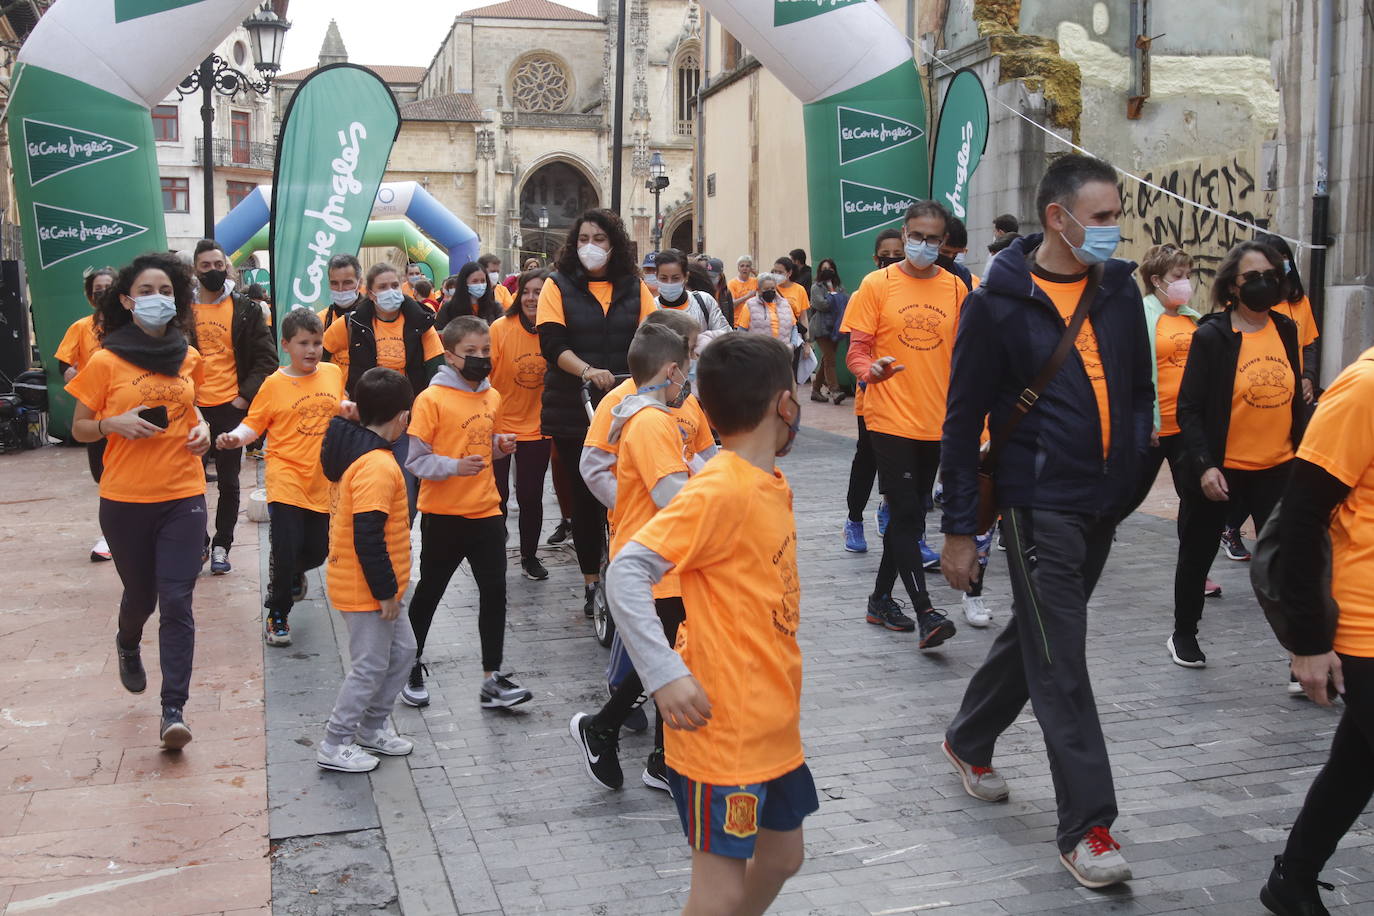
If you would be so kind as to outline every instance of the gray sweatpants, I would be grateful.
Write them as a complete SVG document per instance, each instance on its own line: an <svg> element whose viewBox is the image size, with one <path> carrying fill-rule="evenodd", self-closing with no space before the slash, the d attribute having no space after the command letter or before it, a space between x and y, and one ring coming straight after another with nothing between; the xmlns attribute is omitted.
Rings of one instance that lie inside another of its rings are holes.
<svg viewBox="0 0 1374 916"><path fill-rule="evenodd" d="M382 620L380 611L342 612L348 628L351 668L342 683L326 728L326 741L332 745L350 744L358 733L372 733L380 729L389 715L415 661L416 642L408 616L404 609L395 621Z"/></svg>
<svg viewBox="0 0 1374 916"><path fill-rule="evenodd" d="M1115 526L1114 520L1053 511L1016 509L1003 511L1009 571L1013 589L1013 617L998 636L982 666L971 679L960 709L945 734L950 747L959 758L972 765L991 766L996 739L1015 721L1029 699L1046 743L1058 808L1057 842L1061 852L1070 852L1092 826L1110 827L1118 813L1109 761L1086 662L1087 603L1106 563Z"/></svg>

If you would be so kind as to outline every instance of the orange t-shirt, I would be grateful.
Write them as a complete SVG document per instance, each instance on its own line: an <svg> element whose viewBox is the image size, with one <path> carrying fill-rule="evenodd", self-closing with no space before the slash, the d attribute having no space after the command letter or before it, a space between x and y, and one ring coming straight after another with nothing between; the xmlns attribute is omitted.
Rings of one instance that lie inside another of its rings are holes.
<svg viewBox="0 0 1374 916"><path fill-rule="evenodd" d="M758 285L757 277L752 276L745 280L741 280L737 278L731 279L727 281L727 286L733 299L739 299L747 295L751 295L757 291Z"/></svg>
<svg viewBox="0 0 1374 916"><path fill-rule="evenodd" d="M682 442L684 459L690 460L699 453L715 445L708 420L695 395L691 393L680 408L669 408L669 412L677 423ZM606 393L595 411L583 444L616 455L619 443L612 443L608 441L612 421L611 410L638 389L632 379L627 379Z"/></svg>
<svg viewBox="0 0 1374 916"><path fill-rule="evenodd" d="M1374 454L1374 349L1369 350L1342 372L1325 393L1307 429L1296 456L1322 468L1352 489L1336 511L1329 528L1332 542L1332 596L1341 608L1333 647L1339 653L1365 658L1374 657Z"/></svg>
<svg viewBox="0 0 1374 916"><path fill-rule="evenodd" d="M1296 303L1291 303L1285 300L1274 306L1273 311L1283 314L1291 319L1297 324L1299 348L1305 347L1319 339L1319 334L1308 297L1304 296Z"/></svg>
<svg viewBox="0 0 1374 916"><path fill-rule="evenodd" d="M1157 387L1161 421L1159 436L1177 435L1180 431L1177 419L1177 401L1183 375L1196 325L1192 319L1184 315L1170 315L1166 313L1159 317L1155 330L1155 346L1158 378Z"/></svg>
<svg viewBox="0 0 1374 916"><path fill-rule="evenodd" d="M85 366L94 352L100 348L100 342L95 333L95 317L94 313L76 321L70 325L54 355L57 360L79 369Z"/></svg>
<svg viewBox="0 0 1374 916"><path fill-rule="evenodd" d="M547 323L566 324L562 295L557 283L549 279L541 288L536 315L536 325ZM601 305L604 313L608 313L612 302L613 284L609 281L589 281L588 290ZM656 297L641 280L640 287L640 321L657 310Z"/></svg>
<svg viewBox="0 0 1374 916"><path fill-rule="evenodd" d="M1102 438L1102 451L1104 458L1109 454L1112 434L1109 396L1105 372L1095 332L1089 315L1086 317L1075 342L1075 348L1092 387L1097 404ZM1086 287L1087 277L1071 282L1055 282L1036 276L1033 281L1051 299L1066 326L1069 324Z"/></svg>
<svg viewBox="0 0 1374 916"><path fill-rule="evenodd" d="M527 331L518 317L503 316L492 323L490 329L492 370L490 376L491 384L501 395L502 423L501 433L514 433L519 441L536 441L543 438L541 431L541 403L547 362L542 355L538 334Z"/></svg>
<svg viewBox="0 0 1374 916"><path fill-rule="evenodd" d="M502 397L496 390L489 387L480 392L465 391L441 385L430 385L414 399L408 433L427 443L435 454L455 459L479 454L485 461L483 469L476 475L450 477L443 480L420 480L418 509L426 513L479 518L500 515L500 499L491 465L493 457L493 436L498 430Z"/></svg>
<svg viewBox="0 0 1374 916"><path fill-rule="evenodd" d="M377 366L388 368L405 373L406 363L404 340L404 320L399 317L391 321L374 318L373 323L377 356ZM349 320L341 316L324 331L323 346L331 355L333 361L339 363L346 376L349 368ZM438 334L431 326L425 332L422 338L423 361L427 362L443 354L443 346Z"/></svg>
<svg viewBox="0 0 1374 916"><path fill-rule="evenodd" d="M340 367L346 380L348 374L350 362L350 356L346 327L341 334L337 332L331 337L330 330L334 325L345 326L348 319L348 315L336 315L333 321L328 321L329 310L328 307L317 312L322 322L326 322L324 335L325 349L328 353L330 361ZM330 349L327 341L332 340L341 348L336 351Z"/></svg>
<svg viewBox="0 0 1374 916"><path fill-rule="evenodd" d="M244 423L255 432L268 437L265 477L268 500L318 512L328 512L330 483L324 476L320 460L320 452L324 434L332 418L337 415L344 388L344 376L339 366L321 362L309 376L294 376L281 369L266 378L252 402Z"/></svg>
<svg viewBox="0 0 1374 916"><path fill-rule="evenodd" d="M1282 340L1274 323L1268 320L1262 330L1242 335L1233 390L1232 407L1223 467L1242 470L1259 470L1276 466L1293 458L1291 402L1295 394L1295 372L1286 354Z"/></svg>
<svg viewBox="0 0 1374 916"><path fill-rule="evenodd" d="M804 762L800 731L802 656L797 641L800 591L796 560L796 534L790 487L781 472L766 473L728 450L715 455L674 498L631 538L672 563L681 580L687 622L679 632L677 650L710 699L713 717L698 731L668 730L665 736L667 764L690 779L722 786L765 782L792 771Z"/></svg>
<svg viewBox="0 0 1374 916"><path fill-rule="evenodd" d="M684 446L676 421L668 412L650 407L638 411L624 426L621 433L615 471L617 483L616 505L609 514L610 532L609 555L612 559L643 525L660 510L652 498L651 490L659 481L675 473L690 473L683 454ZM679 578L670 572L653 589L654 598L681 597Z"/></svg>
<svg viewBox="0 0 1374 916"><path fill-rule="evenodd" d="M778 293L789 301L795 320L800 321L803 314L810 308L809 292L800 285L794 282L785 287L778 287Z"/></svg>
<svg viewBox="0 0 1374 916"><path fill-rule="evenodd" d="M204 360L204 383L197 391L198 406L217 406L230 402L240 395L232 336L233 302L229 296L223 302L216 304L193 303L198 347Z"/></svg>
<svg viewBox="0 0 1374 916"><path fill-rule="evenodd" d="M846 308L841 332L858 332L874 336L873 357L893 356L905 369L882 382L868 384L862 410L869 430L922 441L941 440L952 357L960 310L967 291L961 280L943 269L927 280L910 277L898 264L867 274Z"/></svg>
<svg viewBox="0 0 1374 916"><path fill-rule="evenodd" d="M380 600L372 595L354 548L354 513L380 511L388 514L383 535L397 585L396 598L403 596L408 585L411 565L410 526L404 477L392 451L388 449L375 449L358 458L331 489L331 515L326 580L330 601L338 611L358 612L379 610Z"/></svg>
<svg viewBox="0 0 1374 916"><path fill-rule="evenodd" d="M503 285L497 284L492 287L495 300L503 311L510 305L513 300L513 293Z"/></svg>
<svg viewBox="0 0 1374 916"><path fill-rule="evenodd" d="M198 422L196 392L203 376L204 362L195 348L189 347L176 378L141 369L104 348L93 353L89 361L66 386L67 391L102 420L127 412L141 405L167 407L169 423L165 431L144 439L130 440L114 434L108 435L99 493L102 498L127 503L159 503L204 494L206 486L202 462L186 448L187 437Z"/></svg>

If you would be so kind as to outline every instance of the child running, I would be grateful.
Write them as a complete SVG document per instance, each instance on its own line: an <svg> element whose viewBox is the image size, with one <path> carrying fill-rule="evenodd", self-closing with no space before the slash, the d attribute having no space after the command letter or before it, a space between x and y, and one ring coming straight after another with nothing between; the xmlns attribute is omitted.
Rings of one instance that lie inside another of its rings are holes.
<svg viewBox="0 0 1374 916"><path fill-rule="evenodd" d="M352 391L359 419L356 423L337 416L330 420L319 455L325 476L332 482L327 588L332 605L344 615L348 630L351 667L340 688L315 760L320 768L348 772L369 772L378 766L377 754L402 757L413 751L413 743L389 730L385 723L414 658L415 640L409 619L400 612L411 568L408 504L404 478L391 450L407 428L413 396L409 381L397 371L377 366L359 376Z"/></svg>
<svg viewBox="0 0 1374 916"><path fill-rule="evenodd" d="M609 567L607 581L611 610L636 667L670 731L666 736L667 777L693 854L691 889L684 913L762 914L803 861L802 820L818 808L815 786L803 757L799 717L803 661L796 638L800 597L791 491L773 459L789 452L800 423L790 352L782 343L762 335L731 333L719 338L703 351L697 373L704 409L722 438L723 450L623 547ZM679 656L662 637L663 628L654 611L652 587L671 570L680 577L688 624L679 636Z"/></svg>
<svg viewBox="0 0 1374 916"><path fill-rule="evenodd" d="M409 430L408 470L420 479L421 543L420 578L409 611L417 645L410 676L401 697L412 707L428 706L429 696L424 681L423 649L437 606L460 563L466 558L479 592L478 624L484 679L478 695L482 708L509 708L529 701L532 692L514 683L502 670L506 614L506 574L505 525L492 466L493 455L508 456L516 450L516 435L497 433L502 396L490 386L491 340L487 322L473 315L458 315L446 324L441 336L446 364L417 398Z"/></svg>
<svg viewBox="0 0 1374 916"><path fill-rule="evenodd" d="M320 466L320 444L331 419L342 411L344 380L340 366L322 362L324 325L316 313L297 307L281 323L283 346L290 357L290 365L277 370L262 383L243 422L235 429L217 436L215 447L223 451L241 448L267 433L270 438L265 470L271 551L263 638L269 646L282 647L292 645L288 617L294 603L304 599L307 591L306 572L323 564L329 552L329 485Z"/></svg>
<svg viewBox="0 0 1374 916"><path fill-rule="evenodd" d="M688 337L660 323L645 324L638 329L628 351L628 360L636 390L613 408L607 440L618 447L615 469L616 497L612 513L611 558L659 510L666 506L688 480L689 467L684 455L685 445L670 409L681 408L690 394ZM619 789L624 781L617 753L619 730L643 693L640 679L632 672L623 679L601 711L594 716L578 711L570 721L570 732L580 746L587 774L604 788ZM668 576L654 588L655 609L669 644L673 643L685 615L677 577ZM642 777L644 784L669 792L663 754L662 716L657 717L656 740Z"/></svg>

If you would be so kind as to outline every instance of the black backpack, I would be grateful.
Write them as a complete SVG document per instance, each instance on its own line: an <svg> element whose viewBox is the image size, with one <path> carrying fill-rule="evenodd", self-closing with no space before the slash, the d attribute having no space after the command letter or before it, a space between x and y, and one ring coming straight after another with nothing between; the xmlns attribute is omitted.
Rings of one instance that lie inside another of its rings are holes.
<svg viewBox="0 0 1374 916"><path fill-rule="evenodd" d="M1270 626L1279 642L1291 651L1288 621L1280 599L1284 580L1285 568L1279 545L1279 529L1283 502L1281 498L1275 505L1259 534L1250 564L1250 575L1252 588ZM1332 572L1332 545L1328 528L1322 532L1321 543L1322 560L1319 573L1324 603L1323 612L1325 631L1329 638L1334 638L1340 609L1331 594Z"/></svg>

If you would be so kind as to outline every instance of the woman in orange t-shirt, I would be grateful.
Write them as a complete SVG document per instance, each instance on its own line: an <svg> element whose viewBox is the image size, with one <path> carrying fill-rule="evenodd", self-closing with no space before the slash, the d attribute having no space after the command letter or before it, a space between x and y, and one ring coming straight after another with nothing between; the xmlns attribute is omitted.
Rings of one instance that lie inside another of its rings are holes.
<svg viewBox="0 0 1374 916"><path fill-rule="evenodd" d="M66 386L77 402L71 431L78 442L108 439L100 485L100 517L123 588L116 641L120 681L133 694L147 689L139 648L144 625L156 609L160 612L159 655L162 672L160 736L166 749L178 750L192 739L182 713L189 694L194 646L193 590L201 565L206 532L205 480L201 459L210 446L209 428L196 405L196 391L203 377L201 356L187 339L195 330L190 279L185 267L173 255L143 254L122 270L101 304L102 347Z"/></svg>
<svg viewBox="0 0 1374 916"><path fill-rule="evenodd" d="M1167 645L1174 663L1186 667L1204 667L1207 660L1197 641L1205 578L1214 557L1231 501L1246 501L1261 528L1286 484L1290 462L1301 439L1307 413L1300 394L1300 358L1296 325L1289 318L1271 311L1284 295L1283 258L1273 249L1258 242L1243 242L1232 249L1220 264L1211 293L1216 310L1201 321L1192 339L1178 395L1178 419L1183 441L1182 467L1177 477L1184 486L1179 513L1179 549L1175 585L1174 631Z"/></svg>
<svg viewBox="0 0 1374 916"><path fill-rule="evenodd" d="M543 581L548 574L536 555L543 518L543 491L551 456L552 440L542 435L540 423L541 403L547 366L541 351L535 320L540 294L548 274L535 269L520 275L513 301L504 314L491 325L491 385L501 395L500 432L516 434L516 449L513 455L501 455L492 462L503 516L507 514L512 458L516 469L516 496L520 511L519 526L522 571L527 578Z"/></svg>

